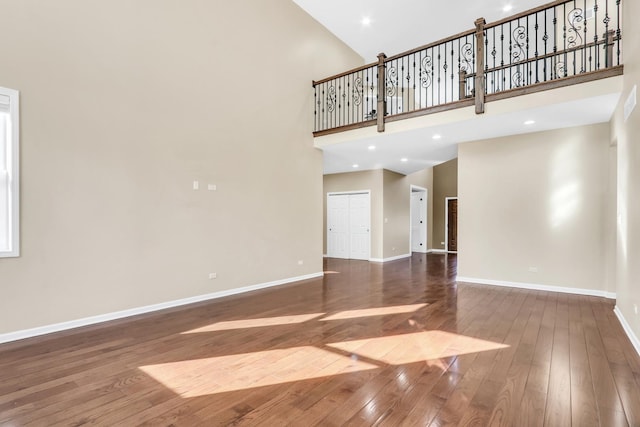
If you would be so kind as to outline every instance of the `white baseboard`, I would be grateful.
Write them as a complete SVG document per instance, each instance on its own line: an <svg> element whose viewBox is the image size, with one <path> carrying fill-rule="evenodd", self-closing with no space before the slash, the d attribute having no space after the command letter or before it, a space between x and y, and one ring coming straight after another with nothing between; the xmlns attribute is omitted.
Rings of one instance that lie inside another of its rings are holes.
<svg viewBox="0 0 640 427"><path fill-rule="evenodd" d="M238 288L192 297L151 305L105 314L29 329L4 334L0 334L0 344L67 330L100 323L119 319L185 305L224 297L282 285L298 281L322 277L324 273L320 272L307 275L284 279Z"/></svg>
<svg viewBox="0 0 640 427"><path fill-rule="evenodd" d="M459 276L455 279L460 282L466 282L487 285L507 287L535 290L573 294L602 297L610 299L615 299L617 294L599 290L573 288L527 283L483 279Z"/></svg>
<svg viewBox="0 0 640 427"><path fill-rule="evenodd" d="M626 320L624 316L618 306L616 305L614 311L624 330L638 354L640 355L640 341L633 331L629 324Z"/></svg>
<svg viewBox="0 0 640 427"><path fill-rule="evenodd" d="M413 255L410 253L406 254L405 254L393 257L381 259L379 258L370 258L369 262L384 263L411 257Z"/></svg>

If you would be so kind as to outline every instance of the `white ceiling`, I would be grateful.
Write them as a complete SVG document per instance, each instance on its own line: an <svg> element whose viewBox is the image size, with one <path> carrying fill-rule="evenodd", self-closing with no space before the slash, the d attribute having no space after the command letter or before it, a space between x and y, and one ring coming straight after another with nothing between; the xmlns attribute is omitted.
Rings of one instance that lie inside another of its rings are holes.
<svg viewBox="0 0 640 427"><path fill-rule="evenodd" d="M406 175L441 163L457 157L457 143L563 128L572 126L587 125L609 121L619 100L619 94L615 93L535 108L512 111L498 115L477 116L469 120L453 122L443 125L427 126L402 132L387 133L324 146L324 174L383 168ZM437 140L432 139L435 134L442 136ZM534 124L524 124L529 120L534 120ZM370 150L369 146L375 146L375 150ZM408 159L403 163L402 158Z"/></svg>
<svg viewBox="0 0 640 427"><path fill-rule="evenodd" d="M375 62L378 54L382 52L389 56L404 52L418 47L474 28L475 20L482 17L489 23L549 2L545 0L376 0L292 0L298 5L364 58L366 63ZM362 20L366 17L372 22L367 26L362 25ZM502 10L508 4L513 8L508 13Z"/></svg>
<svg viewBox="0 0 640 427"><path fill-rule="evenodd" d="M429 126L404 132L384 133L345 142L323 146L324 174L382 168L405 174L411 173L457 157L457 144L461 142L609 121L619 98L618 93L531 109L524 109L497 116L480 115L467 122L459 122L441 126ZM383 52L390 56L472 29L477 18L483 17L489 23L546 3L542 0L394 0L292 0L364 58L365 63L375 62L378 53ZM524 122L531 119L536 121L535 125L525 126ZM435 133L443 135L440 140L432 140ZM366 26L361 23L367 17L371 22ZM375 145L375 150L368 150L369 145ZM508 5L512 7L507 13L504 8Z"/></svg>

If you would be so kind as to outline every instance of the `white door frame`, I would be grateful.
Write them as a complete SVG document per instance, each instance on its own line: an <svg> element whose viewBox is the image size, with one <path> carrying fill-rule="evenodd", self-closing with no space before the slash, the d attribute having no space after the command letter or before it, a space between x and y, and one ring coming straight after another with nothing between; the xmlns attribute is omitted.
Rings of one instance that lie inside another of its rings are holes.
<svg viewBox="0 0 640 427"><path fill-rule="evenodd" d="M353 190L355 191L332 192L327 192L326 197L326 207L325 209L327 218L326 229L325 229L327 244L327 257L331 257L331 254L329 252L329 244L328 240L329 232L329 220L328 216L329 198L330 196L341 195L348 195L367 194L369 197L369 240L368 244L369 250L368 259L371 260L371 237L372 233L371 220L371 190Z"/></svg>
<svg viewBox="0 0 640 427"><path fill-rule="evenodd" d="M425 242L425 246L422 251L418 251L421 253L427 253L428 251L428 198L428 189L426 188L415 185L410 185L409 192L410 197L409 220L409 253L413 252L412 232L413 232L412 228L411 201L411 197L412 193L417 192L424 192L424 199L422 203L424 208L425 215L424 230Z"/></svg>
<svg viewBox="0 0 640 427"><path fill-rule="evenodd" d="M458 199L457 195L456 197L446 197L445 200L445 236L444 234L445 240L445 252L456 253L458 252L456 251L449 251L448 246L448 206L449 200L458 200Z"/></svg>

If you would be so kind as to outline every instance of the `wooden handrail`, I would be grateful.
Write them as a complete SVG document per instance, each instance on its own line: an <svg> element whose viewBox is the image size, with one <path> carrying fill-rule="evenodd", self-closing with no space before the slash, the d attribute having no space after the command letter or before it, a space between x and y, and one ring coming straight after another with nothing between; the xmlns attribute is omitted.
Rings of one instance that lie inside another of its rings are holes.
<svg viewBox="0 0 640 427"><path fill-rule="evenodd" d="M581 44L575 47L567 49L536 56L512 63L485 69L484 72L486 74L522 65L533 62L567 54L600 45L610 45L613 42L603 39L597 42L591 42L587 44ZM614 38L611 40L615 41L620 40L620 38ZM470 73L467 77L471 77Z"/></svg>
<svg viewBox="0 0 640 427"><path fill-rule="evenodd" d="M426 44L417 48L392 56L386 59L386 62L389 62L399 58L413 54L421 51L427 49L452 41L475 34L475 30L469 30L457 34L453 36L442 39L432 43Z"/></svg>
<svg viewBox="0 0 640 427"><path fill-rule="evenodd" d="M365 70L372 67L376 67L378 64L378 62L375 62L358 67L323 79L316 81L312 81L312 88L320 84L342 77Z"/></svg>
<svg viewBox="0 0 640 427"><path fill-rule="evenodd" d="M571 0L557 0L522 12L518 14L490 23L485 25L485 29L489 29L527 16L532 15L538 12L570 2Z"/></svg>

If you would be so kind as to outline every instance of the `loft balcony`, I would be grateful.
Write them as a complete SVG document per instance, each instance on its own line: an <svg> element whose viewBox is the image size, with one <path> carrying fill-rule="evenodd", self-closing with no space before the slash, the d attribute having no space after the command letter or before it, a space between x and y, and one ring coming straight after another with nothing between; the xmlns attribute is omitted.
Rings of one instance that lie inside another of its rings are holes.
<svg viewBox="0 0 640 427"><path fill-rule="evenodd" d="M449 110L471 108L477 115L484 114L486 105L501 100L618 76L623 74L621 0L565 0L556 1L492 23L487 24L483 18L477 19L470 30L390 57L380 53L376 62L314 82L314 133L316 137L374 126L378 132L384 132L387 123L415 118Z"/></svg>

